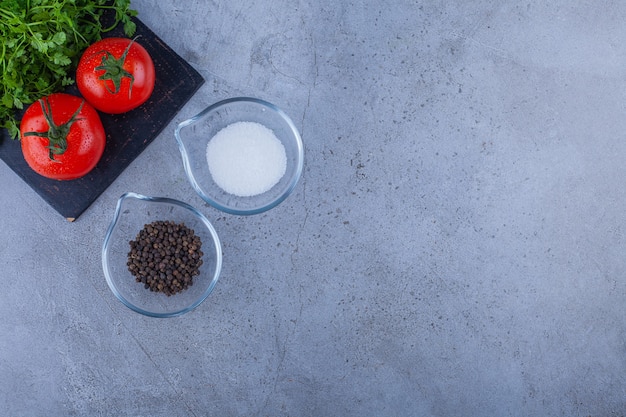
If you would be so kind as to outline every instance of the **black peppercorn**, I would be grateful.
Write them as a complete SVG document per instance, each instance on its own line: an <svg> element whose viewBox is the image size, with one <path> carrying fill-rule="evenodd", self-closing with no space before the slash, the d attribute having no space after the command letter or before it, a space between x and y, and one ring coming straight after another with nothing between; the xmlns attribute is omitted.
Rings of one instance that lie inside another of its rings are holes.
<svg viewBox="0 0 626 417"><path fill-rule="evenodd" d="M155 292L162 292L169 296L184 290L193 284L193 277L199 274L203 254L201 250L202 243L200 237L195 234L194 230L189 228L183 223L177 223L170 221L156 221L146 225L140 230L135 239L129 242L130 248L127 261L128 270L135 278L137 282L143 284L145 288Z"/></svg>

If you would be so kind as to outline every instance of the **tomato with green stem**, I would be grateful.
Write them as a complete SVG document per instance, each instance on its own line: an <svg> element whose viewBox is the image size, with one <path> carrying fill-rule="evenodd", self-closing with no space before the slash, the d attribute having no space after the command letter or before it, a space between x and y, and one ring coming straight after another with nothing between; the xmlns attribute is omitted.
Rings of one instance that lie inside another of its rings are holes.
<svg viewBox="0 0 626 417"><path fill-rule="evenodd" d="M147 50L133 39L112 37L100 40L87 48L81 57L76 72L76 82L81 95L96 109L108 114L119 114L135 109L147 101L153 92L155 83L155 70L153 61Z"/></svg>
<svg viewBox="0 0 626 417"><path fill-rule="evenodd" d="M101 158L105 148L106 140L106 135L98 112L82 98L73 95L61 93L56 93L42 98L30 105L24 114L20 125L21 147L24 158L27 163L34 171L47 178L61 180L70 180L83 177L95 167Z"/></svg>

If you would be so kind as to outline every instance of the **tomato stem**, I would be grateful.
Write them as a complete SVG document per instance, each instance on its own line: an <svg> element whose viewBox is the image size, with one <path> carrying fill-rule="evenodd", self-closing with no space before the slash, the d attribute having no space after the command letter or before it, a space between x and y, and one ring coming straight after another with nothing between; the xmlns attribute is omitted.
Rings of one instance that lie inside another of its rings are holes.
<svg viewBox="0 0 626 417"><path fill-rule="evenodd" d="M49 150L49 156L50 160L57 162L54 158L55 155L62 155L67 149L67 137L73 123L79 120L78 116L82 109L85 102L83 99L80 105L68 121L60 125L56 125L53 119L51 106L47 97L38 100L41 107L43 115L49 127L48 132L26 132L22 135L25 137L34 136L48 139L49 143L47 147Z"/></svg>
<svg viewBox="0 0 626 417"><path fill-rule="evenodd" d="M130 78L130 84L128 93L129 99L131 96L132 88L134 81L134 76L123 68L124 63L130 49L135 39L132 39L120 58L116 59L110 52L105 50L100 52L106 54L102 59L100 66L95 67L94 71L99 71L103 70L106 72L100 76L99 79L104 81L105 88L112 94L116 94L120 91L121 83L123 78ZM106 80L111 80L114 86L114 90L110 89Z"/></svg>

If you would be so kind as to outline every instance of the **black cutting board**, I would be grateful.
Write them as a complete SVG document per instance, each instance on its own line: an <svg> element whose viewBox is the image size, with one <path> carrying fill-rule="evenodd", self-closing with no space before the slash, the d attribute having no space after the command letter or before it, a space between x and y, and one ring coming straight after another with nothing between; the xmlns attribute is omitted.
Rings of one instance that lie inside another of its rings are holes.
<svg viewBox="0 0 626 417"><path fill-rule="evenodd" d="M156 74L156 81L153 93L148 101L138 108L127 113L119 115L100 114L107 136L107 141L104 153L97 166L87 175L79 179L67 181L50 180L34 172L26 163L22 155L20 141L11 139L5 129L0 129L0 158L38 194L67 220L74 222L123 171L162 131L205 81L200 74L161 40L144 24L139 19L134 19L137 26L136 34L138 42L149 52L154 62ZM105 37L124 36L121 25L109 33ZM65 91L72 94L80 95L74 86Z"/></svg>

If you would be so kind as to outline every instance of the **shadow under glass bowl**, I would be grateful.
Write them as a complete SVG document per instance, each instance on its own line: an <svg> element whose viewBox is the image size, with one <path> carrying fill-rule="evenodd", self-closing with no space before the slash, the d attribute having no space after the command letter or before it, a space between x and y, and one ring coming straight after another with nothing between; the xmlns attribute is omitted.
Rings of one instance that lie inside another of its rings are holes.
<svg viewBox="0 0 626 417"><path fill-rule="evenodd" d="M275 105L259 99L247 97L237 97L224 100L211 105L195 116L180 123L174 131L181 155L185 172L192 186L202 199L212 206L227 213L239 215L250 215L262 213L278 205L292 193L302 173L304 156L303 144L299 132L289 117ZM253 122L258 123L272 130L284 147L286 155L286 171L280 180L269 191L256 195L242 197L228 193L215 183L210 172L207 160L207 144L222 129L236 122Z"/></svg>
<svg viewBox="0 0 626 417"><path fill-rule="evenodd" d="M107 283L114 294L124 305L138 313L153 317L172 317L184 314L194 309L206 299L215 287L220 274L222 263L221 243L213 226L205 216L190 205L177 200L160 197L149 197L134 193L126 193L119 198L113 219L106 233L102 249L102 264ZM129 271L127 264L130 244L145 225L159 220L183 223L200 237L202 243L203 261L198 275L193 278L193 284L186 289L170 296L144 288L144 284L137 282L135 278Z"/></svg>

